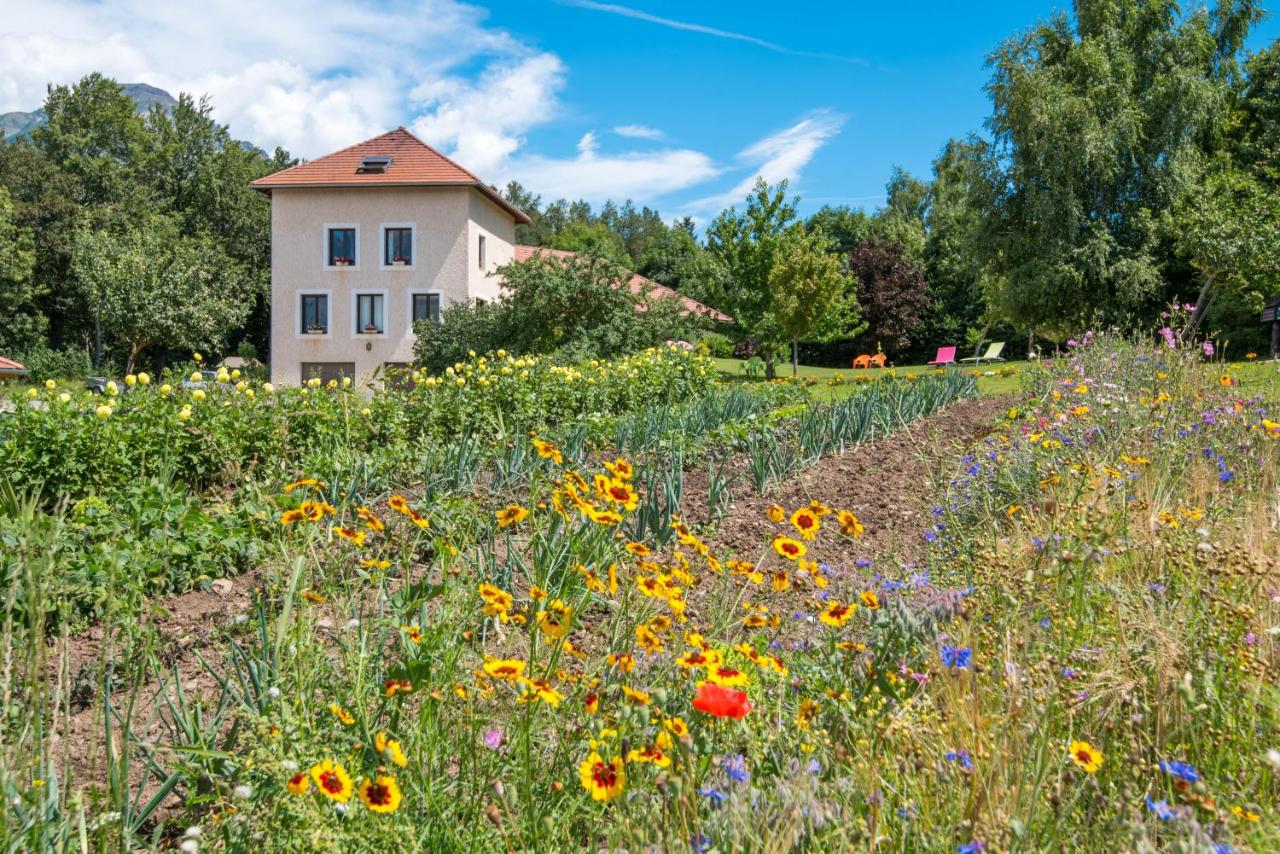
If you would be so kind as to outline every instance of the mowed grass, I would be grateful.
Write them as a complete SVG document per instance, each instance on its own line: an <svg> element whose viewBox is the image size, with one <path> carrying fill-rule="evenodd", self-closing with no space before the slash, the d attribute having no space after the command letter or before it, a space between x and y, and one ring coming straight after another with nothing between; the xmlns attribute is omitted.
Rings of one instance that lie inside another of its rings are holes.
<svg viewBox="0 0 1280 854"><path fill-rule="evenodd" d="M800 365L796 376L803 380L811 378L817 381L809 390L816 400L831 401L846 398L857 386L857 381L874 379L884 376L926 375L937 370L935 366L921 365L897 366L893 368L855 370L817 367ZM1020 374L1033 363L1026 361L1013 361L948 367L947 370L967 371L979 370L983 375L978 378L978 389L984 395L997 396L1017 393L1021 387ZM717 357L713 361L726 379L737 381L764 381L747 377L743 370L744 360ZM791 365L779 363L778 378L789 380L792 376ZM832 380L843 381L843 384L832 384Z"/></svg>
<svg viewBox="0 0 1280 854"><path fill-rule="evenodd" d="M839 369L800 365L796 376L803 380L811 378L817 381L810 389L811 395L818 401L832 401L846 398L857 386L854 381L872 379L887 375L894 376L923 375L938 369L927 365L911 365L880 369ZM1267 400L1280 400L1280 361L1208 363L1203 367L1213 376L1230 375L1244 398L1261 397ZM981 394L991 396L1015 394L1021 389L1020 375L1034 364L1029 361L1017 361L950 366L946 370L979 371L978 388ZM713 362L727 380L757 383L763 379L747 377L743 370L744 360L717 357ZM778 378L789 380L792 376L790 363L778 365ZM844 384L832 384L832 380L843 380Z"/></svg>

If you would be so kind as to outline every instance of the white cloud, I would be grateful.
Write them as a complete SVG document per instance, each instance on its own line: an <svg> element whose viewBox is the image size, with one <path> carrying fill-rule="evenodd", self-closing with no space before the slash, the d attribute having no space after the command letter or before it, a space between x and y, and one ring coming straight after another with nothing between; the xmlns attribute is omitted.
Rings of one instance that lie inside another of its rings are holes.
<svg viewBox="0 0 1280 854"><path fill-rule="evenodd" d="M584 199L595 204L610 199L618 201L629 199L642 203L651 201L669 193L689 188L716 176L719 170L708 155L695 150L677 149L652 152L628 152L611 155L600 155L595 134L589 132L580 139L577 157L560 159L533 155L518 158L510 164L510 171L523 185L546 198Z"/></svg>
<svg viewBox="0 0 1280 854"><path fill-rule="evenodd" d="M660 140L664 138L664 133L658 129L639 124L628 124L616 126L612 129L614 133L622 137L652 140Z"/></svg>
<svg viewBox="0 0 1280 854"><path fill-rule="evenodd" d="M267 148L280 144L299 156L316 156L403 123L413 125L479 172L494 167L521 146L525 132L554 116L565 69L557 56L534 49L486 21L486 10L454 0L362 0L328 5L321 14L309 0L204 0L196 14L186 4L133 0L8 0L0 29L0 111L33 109L44 101L46 83L69 83L94 70L127 82L147 82L170 91L210 95L217 119L230 125L233 133Z"/></svg>
<svg viewBox="0 0 1280 854"><path fill-rule="evenodd" d="M764 178L770 185L783 180L796 181L818 150L840 131L845 122L845 117L829 110L818 110L807 115L794 124L762 139L740 152L737 159L752 171L726 192L690 202L687 206L690 212L717 210L740 203L747 197L758 178Z"/></svg>

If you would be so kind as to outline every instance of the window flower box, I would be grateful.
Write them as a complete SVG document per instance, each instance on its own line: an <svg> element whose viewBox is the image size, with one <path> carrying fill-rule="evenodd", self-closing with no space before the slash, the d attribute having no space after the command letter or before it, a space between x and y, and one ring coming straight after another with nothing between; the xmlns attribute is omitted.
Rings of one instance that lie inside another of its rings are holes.
<svg viewBox="0 0 1280 854"><path fill-rule="evenodd" d="M353 259L345 256L338 256L333 259L333 266L353 266Z"/></svg>
<svg viewBox="0 0 1280 854"><path fill-rule="evenodd" d="M407 266L410 264L410 260L406 257L402 256L397 256L393 258L392 263L393 266Z"/></svg>
<svg viewBox="0 0 1280 854"><path fill-rule="evenodd" d="M313 325L306 328L305 334L312 335L322 335L327 333L327 328L319 325Z"/></svg>
<svg viewBox="0 0 1280 854"><path fill-rule="evenodd" d="M369 335L374 335L379 334L383 331L373 324L368 324L362 328L363 333Z"/></svg>

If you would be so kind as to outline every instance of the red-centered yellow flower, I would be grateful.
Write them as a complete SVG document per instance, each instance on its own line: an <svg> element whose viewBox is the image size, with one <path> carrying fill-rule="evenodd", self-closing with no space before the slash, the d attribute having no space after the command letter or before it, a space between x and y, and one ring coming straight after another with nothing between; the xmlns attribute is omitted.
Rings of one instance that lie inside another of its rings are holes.
<svg viewBox="0 0 1280 854"><path fill-rule="evenodd" d="M622 688L624 695L630 700L640 705L649 706L652 701L651 695L646 692L623 685Z"/></svg>
<svg viewBox="0 0 1280 854"><path fill-rule="evenodd" d="M376 533L379 533L385 530L385 525L374 513L367 508L362 507L357 509L356 513L358 518L363 521L368 529Z"/></svg>
<svg viewBox="0 0 1280 854"><path fill-rule="evenodd" d="M374 743L376 752L396 766L404 768L407 764L407 758L402 749L400 743L396 740L388 738L385 732L378 732L375 736Z"/></svg>
<svg viewBox="0 0 1280 854"><path fill-rule="evenodd" d="M542 632L549 637L556 639L562 639L568 632L571 620L573 609L558 599L552 602L547 609L537 612L537 623Z"/></svg>
<svg viewBox="0 0 1280 854"><path fill-rule="evenodd" d="M364 546L367 535L366 532L347 527L347 528L338 527L334 529L334 533L338 536L351 542L360 547Z"/></svg>
<svg viewBox="0 0 1280 854"><path fill-rule="evenodd" d="M400 806L402 799L402 794L395 777L387 775L377 775L372 781L368 780L362 781L359 791L360 799L370 811L383 814L395 812Z"/></svg>
<svg viewBox="0 0 1280 854"><path fill-rule="evenodd" d="M628 753L627 760L633 763L651 763L660 768L666 768L670 766L671 760L669 756L655 744L641 749L633 749Z"/></svg>
<svg viewBox="0 0 1280 854"><path fill-rule="evenodd" d="M627 461L623 459L618 459L611 461L604 462L605 467L612 475L616 479L624 481L630 481L634 475L634 467Z"/></svg>
<svg viewBox="0 0 1280 854"><path fill-rule="evenodd" d="M1071 742L1068 752L1073 762L1080 767L1087 773L1096 773L1104 762L1103 754L1087 741L1076 740Z"/></svg>
<svg viewBox="0 0 1280 854"><path fill-rule="evenodd" d="M360 567L364 569L373 569L380 570L390 568L391 562L387 560L376 558L368 558L361 561Z"/></svg>
<svg viewBox="0 0 1280 854"><path fill-rule="evenodd" d="M304 795L309 789L311 784L311 780L307 773L300 771L292 776L286 783L286 787L289 792L295 795Z"/></svg>
<svg viewBox="0 0 1280 854"><path fill-rule="evenodd" d="M352 780L343 765L330 759L326 759L310 769L310 775L318 790L326 797L343 804L349 800L353 792Z"/></svg>
<svg viewBox="0 0 1280 854"><path fill-rule="evenodd" d="M769 507L766 512L769 519L775 523L781 523L786 517L786 512L784 508L779 505L775 504Z"/></svg>
<svg viewBox="0 0 1280 854"><path fill-rule="evenodd" d="M386 698L392 698L402 693L411 693L413 689L413 685L410 680L404 679L388 678L384 684L384 693Z"/></svg>
<svg viewBox="0 0 1280 854"><path fill-rule="evenodd" d="M314 604L323 604L327 601L325 597L305 587L299 594L305 600Z"/></svg>
<svg viewBox="0 0 1280 854"><path fill-rule="evenodd" d="M606 660L608 664L623 673L628 673L634 668L635 664L634 656L629 653L612 653L607 656Z"/></svg>
<svg viewBox="0 0 1280 854"><path fill-rule="evenodd" d="M283 491L289 493L300 488L321 488L325 485L316 479L312 478L302 478L284 486Z"/></svg>
<svg viewBox="0 0 1280 854"><path fill-rule="evenodd" d="M403 496L397 495L393 495L388 500L388 507L395 512L404 513L408 508L407 500Z"/></svg>
<svg viewBox="0 0 1280 854"><path fill-rule="evenodd" d="M499 616L504 623L508 620L510 611L513 606L514 600L511 594L491 584L485 583L479 586L478 591L484 603L483 613L487 616Z"/></svg>
<svg viewBox="0 0 1280 854"><path fill-rule="evenodd" d="M874 591L867 590L861 592L860 597L862 604L870 610L878 610L881 606L878 596Z"/></svg>
<svg viewBox="0 0 1280 854"><path fill-rule="evenodd" d="M329 711L345 726L352 726L355 722L355 718L347 709L336 703L331 703L328 707Z"/></svg>
<svg viewBox="0 0 1280 854"><path fill-rule="evenodd" d="M790 576L786 571L775 571L770 574L770 585L772 589L777 592L784 592L790 589L791 585Z"/></svg>
<svg viewBox="0 0 1280 854"><path fill-rule="evenodd" d="M791 524L805 540L813 540L820 528L820 521L816 513L806 506L796 510L791 516Z"/></svg>
<svg viewBox="0 0 1280 854"><path fill-rule="evenodd" d="M584 698L584 708L587 713L593 715L599 710L599 695L594 692L589 692Z"/></svg>
<svg viewBox="0 0 1280 854"><path fill-rule="evenodd" d="M852 617L857 606L853 603L843 604L837 601L830 601L819 615L820 621L827 625L838 628L844 626Z"/></svg>
<svg viewBox="0 0 1280 854"><path fill-rule="evenodd" d="M563 462L563 454L553 442L540 439L534 437L533 442L539 457L550 460L555 464L560 466Z"/></svg>
<svg viewBox="0 0 1280 854"><path fill-rule="evenodd" d="M526 687L526 691L520 698L520 702L530 702L541 701L557 709L564 696L555 689L550 681L543 678L534 679L520 678L520 683Z"/></svg>
<svg viewBox="0 0 1280 854"><path fill-rule="evenodd" d="M803 543L789 537L783 536L776 536L772 542L772 547L777 554L789 560L796 560L805 555L807 550Z"/></svg>
<svg viewBox="0 0 1280 854"><path fill-rule="evenodd" d="M677 739L684 739L689 737L690 731L686 722L681 717L674 717L664 721L664 727L674 735Z"/></svg>
<svg viewBox="0 0 1280 854"><path fill-rule="evenodd" d="M820 517L832 513L831 508L814 498L810 503L809 508L811 510Z"/></svg>
<svg viewBox="0 0 1280 854"><path fill-rule="evenodd" d="M1247 809L1240 805L1236 805L1231 807L1232 814L1241 819L1248 822L1256 822L1260 821L1260 814L1256 812Z"/></svg>
<svg viewBox="0 0 1280 854"><path fill-rule="evenodd" d="M865 529L856 515L850 511L846 510L842 510L838 512L838 518L841 529L844 534L854 538L858 538L862 536Z"/></svg>
<svg viewBox="0 0 1280 854"><path fill-rule="evenodd" d="M749 678L745 672L724 664L707 667L708 681L715 684L727 687L736 687L747 684Z"/></svg>
<svg viewBox="0 0 1280 854"><path fill-rule="evenodd" d="M286 525L294 524L303 520L304 516L301 510L297 509L293 509L283 512L279 518L279 524Z"/></svg>
<svg viewBox="0 0 1280 854"><path fill-rule="evenodd" d="M694 648L689 650L675 661L679 666L689 669L714 667L719 665L722 660L720 655L715 650Z"/></svg>
<svg viewBox="0 0 1280 854"><path fill-rule="evenodd" d="M594 523L607 527L615 526L621 523L623 517L618 513L611 510L601 510L593 508L587 512L589 517Z"/></svg>
<svg viewBox="0 0 1280 854"><path fill-rule="evenodd" d="M483 664L483 670L491 677L510 681L515 680L522 676L526 668L526 662L518 659L491 659Z"/></svg>
<svg viewBox="0 0 1280 854"><path fill-rule="evenodd" d="M646 557L652 554L652 550L645 544L637 542L629 542L625 547L626 551L634 555L641 557Z"/></svg>
<svg viewBox="0 0 1280 854"><path fill-rule="evenodd" d="M604 491L604 496L607 500L629 512L637 509L639 497L637 492L625 481L614 479L610 479Z"/></svg>
<svg viewBox="0 0 1280 854"><path fill-rule="evenodd" d="M637 645L645 652L651 654L661 653L666 646L662 638L648 626L643 624L636 627L635 632Z"/></svg>
<svg viewBox="0 0 1280 854"><path fill-rule="evenodd" d="M621 794L625 785L625 772L623 760L616 757L607 763L597 752L592 752L579 766L579 774L582 785L596 801L608 801Z"/></svg>
<svg viewBox="0 0 1280 854"><path fill-rule="evenodd" d="M528 511L524 508L517 505L511 505L496 511L496 516L499 527L504 528L522 521L528 516Z"/></svg>
<svg viewBox="0 0 1280 854"><path fill-rule="evenodd" d="M801 704L797 712L796 720L796 724L799 729L806 731L810 729L812 722L816 717L820 708L818 704L811 699L806 698Z"/></svg>

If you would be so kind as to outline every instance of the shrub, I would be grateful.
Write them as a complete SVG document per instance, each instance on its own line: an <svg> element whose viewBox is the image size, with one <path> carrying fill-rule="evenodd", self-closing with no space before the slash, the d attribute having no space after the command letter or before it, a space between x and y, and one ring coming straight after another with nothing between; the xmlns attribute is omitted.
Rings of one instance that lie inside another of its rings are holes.
<svg viewBox="0 0 1280 854"><path fill-rule="evenodd" d="M11 357L24 365L30 372L28 379L34 382L43 382L48 379L82 378L88 374L91 366L87 353L81 350L70 349L66 350L58 350L42 347L15 354Z"/></svg>
<svg viewBox="0 0 1280 854"><path fill-rule="evenodd" d="M450 365L468 359L470 353L494 351L509 344L507 331L511 314L502 304L466 302L452 304L443 309L440 323L420 320L415 327L416 339L414 353L416 364L438 372Z"/></svg>
<svg viewBox="0 0 1280 854"><path fill-rule="evenodd" d="M697 346L708 355L717 358L732 358L734 351L734 344L727 336L713 332L707 332L702 335Z"/></svg>

